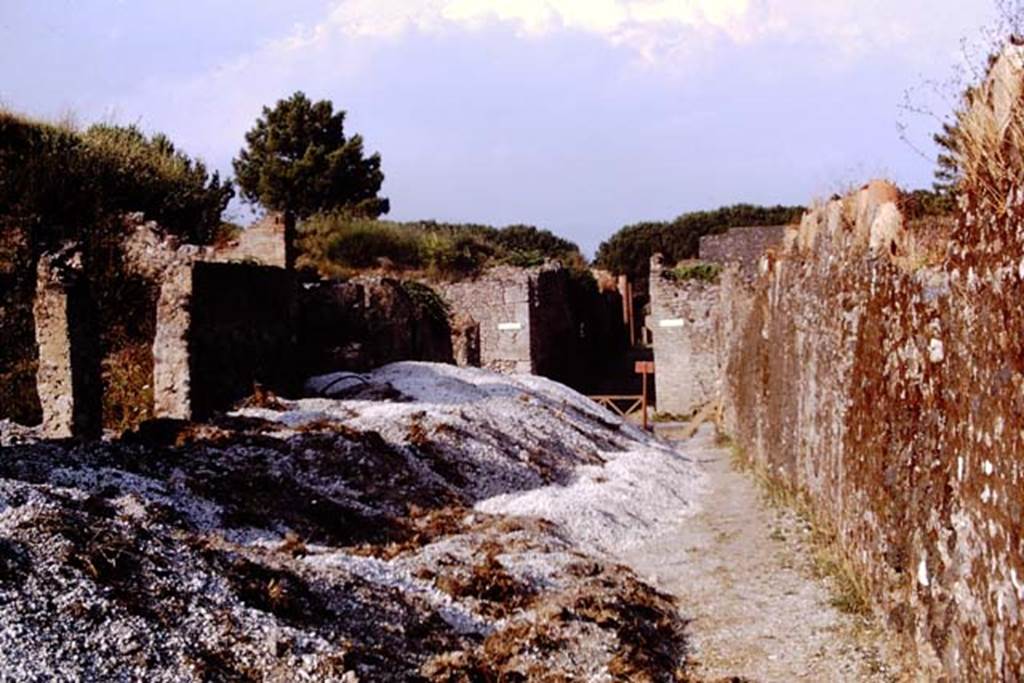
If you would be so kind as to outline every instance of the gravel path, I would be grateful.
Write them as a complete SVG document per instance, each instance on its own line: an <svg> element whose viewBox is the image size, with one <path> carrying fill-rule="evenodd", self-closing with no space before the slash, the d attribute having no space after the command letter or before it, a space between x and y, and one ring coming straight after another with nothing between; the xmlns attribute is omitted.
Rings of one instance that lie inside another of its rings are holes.
<svg viewBox="0 0 1024 683"><path fill-rule="evenodd" d="M689 624L697 676L710 680L801 681L891 681L901 679L886 662L887 647L884 638L863 619L845 614L832 605L828 586L812 574L807 528L794 514L774 509L763 502L752 479L730 467L730 452L715 445L713 431L704 428L696 437L680 445L680 452L698 462L707 473L706 488L698 499L696 514L689 510L670 531L630 550L623 559L657 587L676 595Z"/></svg>

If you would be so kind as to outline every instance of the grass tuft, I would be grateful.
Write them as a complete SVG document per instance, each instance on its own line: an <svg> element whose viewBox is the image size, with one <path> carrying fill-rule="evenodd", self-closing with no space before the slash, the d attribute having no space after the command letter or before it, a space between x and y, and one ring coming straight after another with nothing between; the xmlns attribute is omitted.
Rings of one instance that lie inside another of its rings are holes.
<svg viewBox="0 0 1024 683"><path fill-rule="evenodd" d="M815 576L825 580L832 593L830 604L841 612L858 617L869 617L872 613L872 586L869 576L843 545L841 535L834 523L814 505L807 494L796 489L778 475L753 463L741 446L734 443L730 446L733 469L751 474L757 483L765 501L775 508L789 510L795 513L810 531L810 542L812 566Z"/></svg>

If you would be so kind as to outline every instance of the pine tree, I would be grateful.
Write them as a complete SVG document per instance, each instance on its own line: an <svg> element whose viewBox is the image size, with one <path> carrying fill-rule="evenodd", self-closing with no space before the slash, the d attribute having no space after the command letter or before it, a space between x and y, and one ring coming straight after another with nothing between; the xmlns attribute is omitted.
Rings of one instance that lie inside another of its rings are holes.
<svg viewBox="0 0 1024 683"><path fill-rule="evenodd" d="M378 196L383 180L380 155L364 156L362 136L357 135L347 138L344 131L345 111L335 112L331 101L312 102L303 92L297 92L288 99L279 101L273 109L265 107L255 125L246 135L246 145L234 162L237 183L244 199L269 209L283 211L300 218L327 211L346 210L362 216L374 218L389 211L389 200Z"/></svg>

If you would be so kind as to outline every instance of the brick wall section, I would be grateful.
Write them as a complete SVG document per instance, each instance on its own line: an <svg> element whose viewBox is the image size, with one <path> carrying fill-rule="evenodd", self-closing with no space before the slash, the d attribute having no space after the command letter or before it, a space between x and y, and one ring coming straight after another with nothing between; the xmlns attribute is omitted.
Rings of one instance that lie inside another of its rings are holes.
<svg viewBox="0 0 1024 683"><path fill-rule="evenodd" d="M970 212L964 217L940 266L920 268L913 234L904 233L892 189L876 183L841 202L832 202L807 216L782 255L770 258L766 271L738 304L724 393L735 436L749 458L805 493L822 514L834 521L850 555L872 582L877 610L920 662L924 677L935 680L1019 680L1024 673L1024 505L1021 500L1024 454L1024 337L1013 332L1024 328L1024 208L1019 199L1005 202L1009 212L996 216Z"/></svg>
<svg viewBox="0 0 1024 683"><path fill-rule="evenodd" d="M157 333L154 345L154 373L156 414L160 417L200 419L252 393L255 383L286 393L295 387L296 347L295 343L296 287L292 274L283 269L256 265L196 262L176 267L162 286L158 307Z"/></svg>
<svg viewBox="0 0 1024 683"><path fill-rule="evenodd" d="M758 261L770 249L781 247L786 230L786 226L762 226L733 228L724 233L700 237L699 256L701 260L723 264L730 263L738 263L742 274L748 278L756 275Z"/></svg>
<svg viewBox="0 0 1024 683"><path fill-rule="evenodd" d="M564 376L567 371L566 364L573 342L572 318L570 314L565 271L556 263L534 268L494 267L475 280L440 285L440 289L455 315L474 321L479 325L479 356L482 367L501 372L542 374L557 378Z"/></svg>
<svg viewBox="0 0 1024 683"><path fill-rule="evenodd" d="M69 248L56 253L43 255L38 262L37 291L34 304L35 334L39 357L36 385L42 409L41 435L53 438L73 437L96 438L102 431L102 417L99 334L96 325L97 313L84 275L81 253Z"/></svg>
<svg viewBox="0 0 1024 683"><path fill-rule="evenodd" d="M652 333L655 364L655 383L657 408L658 412L677 415L689 415L717 397L721 373L719 367L719 346L717 337L719 290L718 284L699 281L677 281L669 277L659 254L652 258L649 281L651 308L649 324Z"/></svg>

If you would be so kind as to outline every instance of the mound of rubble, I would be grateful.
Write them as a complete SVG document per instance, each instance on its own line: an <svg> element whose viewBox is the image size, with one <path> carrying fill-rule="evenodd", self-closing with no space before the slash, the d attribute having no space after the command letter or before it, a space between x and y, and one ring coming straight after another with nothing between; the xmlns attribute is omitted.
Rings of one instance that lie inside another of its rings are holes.
<svg viewBox="0 0 1024 683"><path fill-rule="evenodd" d="M613 558L685 511L701 481L693 466L676 453L561 385L533 377L510 378L479 370L403 362L343 384L343 397L291 401L259 395L235 412L204 424L154 422L118 441L84 445L67 442L17 443L0 450L0 672L14 680L359 680L679 680L687 678L684 626L670 598L652 589ZM21 432L7 443L32 440Z"/></svg>

